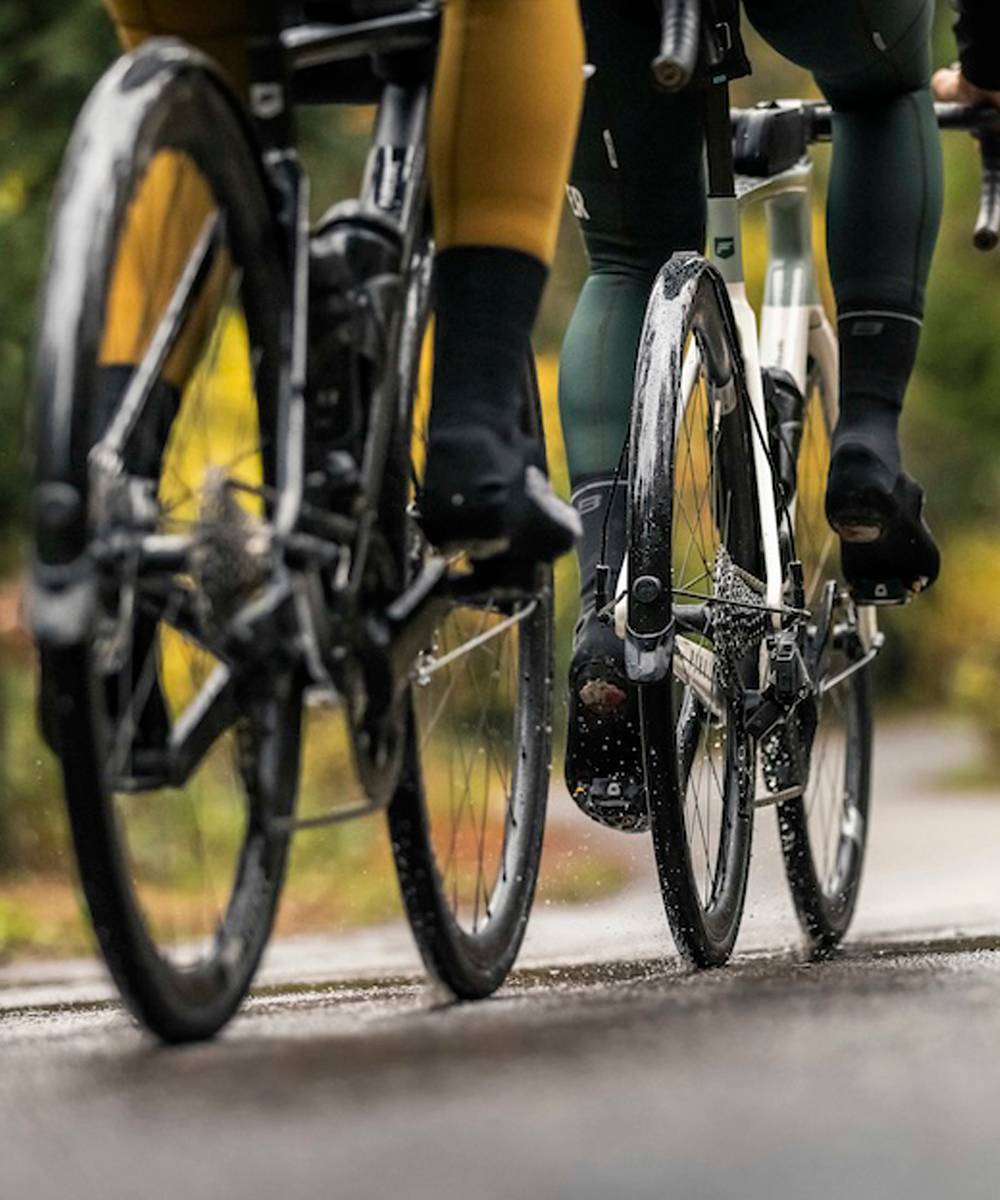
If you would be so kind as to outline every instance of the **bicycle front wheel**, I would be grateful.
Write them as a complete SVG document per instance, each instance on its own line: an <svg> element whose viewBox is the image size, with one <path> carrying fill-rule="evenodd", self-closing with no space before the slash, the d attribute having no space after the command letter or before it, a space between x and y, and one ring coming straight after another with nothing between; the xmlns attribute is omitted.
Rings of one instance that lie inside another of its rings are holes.
<svg viewBox="0 0 1000 1200"><path fill-rule="evenodd" d="M151 42L115 65L94 91L71 142L58 196L44 297L35 401L36 627L43 654L43 725L60 759L80 879L103 954L130 1009L167 1042L208 1037L227 1021L244 997L270 930L283 875L298 766L300 689L292 667L243 674L229 619L263 594L270 577L273 515L283 437L279 393L287 284L267 194L236 102L203 60L173 42Z"/></svg>
<svg viewBox="0 0 1000 1200"><path fill-rule="evenodd" d="M493 993L507 977L520 947L533 901L541 857L551 757L553 661L553 573L549 566L534 567L522 579L490 582L489 569L468 573L468 563L453 564L462 598L439 627L414 668L410 720L403 773L389 810L389 826L403 900L419 948L429 972L459 999L477 999ZM520 393L522 430L540 442L543 436L534 362L527 360ZM425 387L415 406L410 454L417 506L423 465L428 395ZM408 532L410 573L417 569L429 550L412 520Z"/></svg>
<svg viewBox="0 0 1000 1200"><path fill-rule="evenodd" d="M754 745L744 726L744 693L758 684L761 641L765 633L760 540L751 419L733 321L723 282L711 266L697 255L676 255L655 281L640 344L630 441L627 667L639 687L644 769L654 849L665 908L679 951L696 966L721 965L731 954L742 915L750 857L753 813Z"/></svg>

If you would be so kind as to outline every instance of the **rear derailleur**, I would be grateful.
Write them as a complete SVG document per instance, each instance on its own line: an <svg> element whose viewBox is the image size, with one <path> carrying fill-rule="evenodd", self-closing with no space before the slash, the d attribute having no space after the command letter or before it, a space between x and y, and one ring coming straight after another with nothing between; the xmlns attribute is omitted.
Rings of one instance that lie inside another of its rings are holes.
<svg viewBox="0 0 1000 1200"><path fill-rule="evenodd" d="M830 636L838 589L833 581L828 582L812 624L807 621L802 564L796 560L789 564L785 590L790 598L790 611L781 628L768 635L765 641L767 653L767 680L764 688L747 693L745 705L746 730L761 746L763 776L766 787L773 794L804 787L808 777L810 756L818 722L817 689L820 662Z"/></svg>

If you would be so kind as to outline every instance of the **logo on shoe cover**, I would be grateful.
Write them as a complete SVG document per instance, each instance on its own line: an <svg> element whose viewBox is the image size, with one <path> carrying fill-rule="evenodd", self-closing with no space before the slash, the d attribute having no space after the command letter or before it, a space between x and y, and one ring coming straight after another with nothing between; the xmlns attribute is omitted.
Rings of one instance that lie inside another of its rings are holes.
<svg viewBox="0 0 1000 1200"><path fill-rule="evenodd" d="M731 236L725 236L714 238L714 251L717 258L724 260L733 257L735 250L735 238Z"/></svg>
<svg viewBox="0 0 1000 1200"><path fill-rule="evenodd" d="M874 320L856 320L851 327L851 336L856 337L871 337L881 335L885 327L884 321Z"/></svg>
<svg viewBox="0 0 1000 1200"><path fill-rule="evenodd" d="M605 502L605 497L600 493L593 493L578 500L575 504L576 509L581 516L586 515L604 506Z"/></svg>

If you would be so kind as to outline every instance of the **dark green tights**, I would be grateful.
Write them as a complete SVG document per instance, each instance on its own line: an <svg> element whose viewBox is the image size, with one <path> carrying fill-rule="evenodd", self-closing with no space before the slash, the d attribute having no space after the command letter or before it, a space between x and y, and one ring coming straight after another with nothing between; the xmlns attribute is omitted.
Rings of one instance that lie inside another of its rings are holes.
<svg viewBox="0 0 1000 1200"><path fill-rule="evenodd" d="M941 173L939 145L929 88L933 0L746 0L748 18L777 51L810 70L836 111L828 219L829 262L841 320L842 422L869 421L876 409L889 446L895 444L895 425L915 353L925 287L940 217ZM656 5L636 0L582 0L589 62L595 69L588 86L569 194L586 242L592 267L564 342L560 377L560 405L573 487L613 471L623 443L632 395L634 360L650 284L660 266L678 249L703 249L705 209L698 96L667 96L653 89L649 68L658 35ZM899 315L885 322L886 347L851 336L850 313L871 311Z"/></svg>

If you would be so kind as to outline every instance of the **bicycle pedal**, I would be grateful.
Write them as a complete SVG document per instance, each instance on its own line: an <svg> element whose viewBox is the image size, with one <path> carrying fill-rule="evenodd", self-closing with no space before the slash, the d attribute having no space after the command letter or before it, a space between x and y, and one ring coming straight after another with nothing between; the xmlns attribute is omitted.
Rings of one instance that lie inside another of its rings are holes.
<svg viewBox="0 0 1000 1200"><path fill-rule="evenodd" d="M908 603L919 588L912 590L908 588L899 579L885 581L863 580L851 586L851 594L855 604L859 606L890 607L902 606Z"/></svg>

